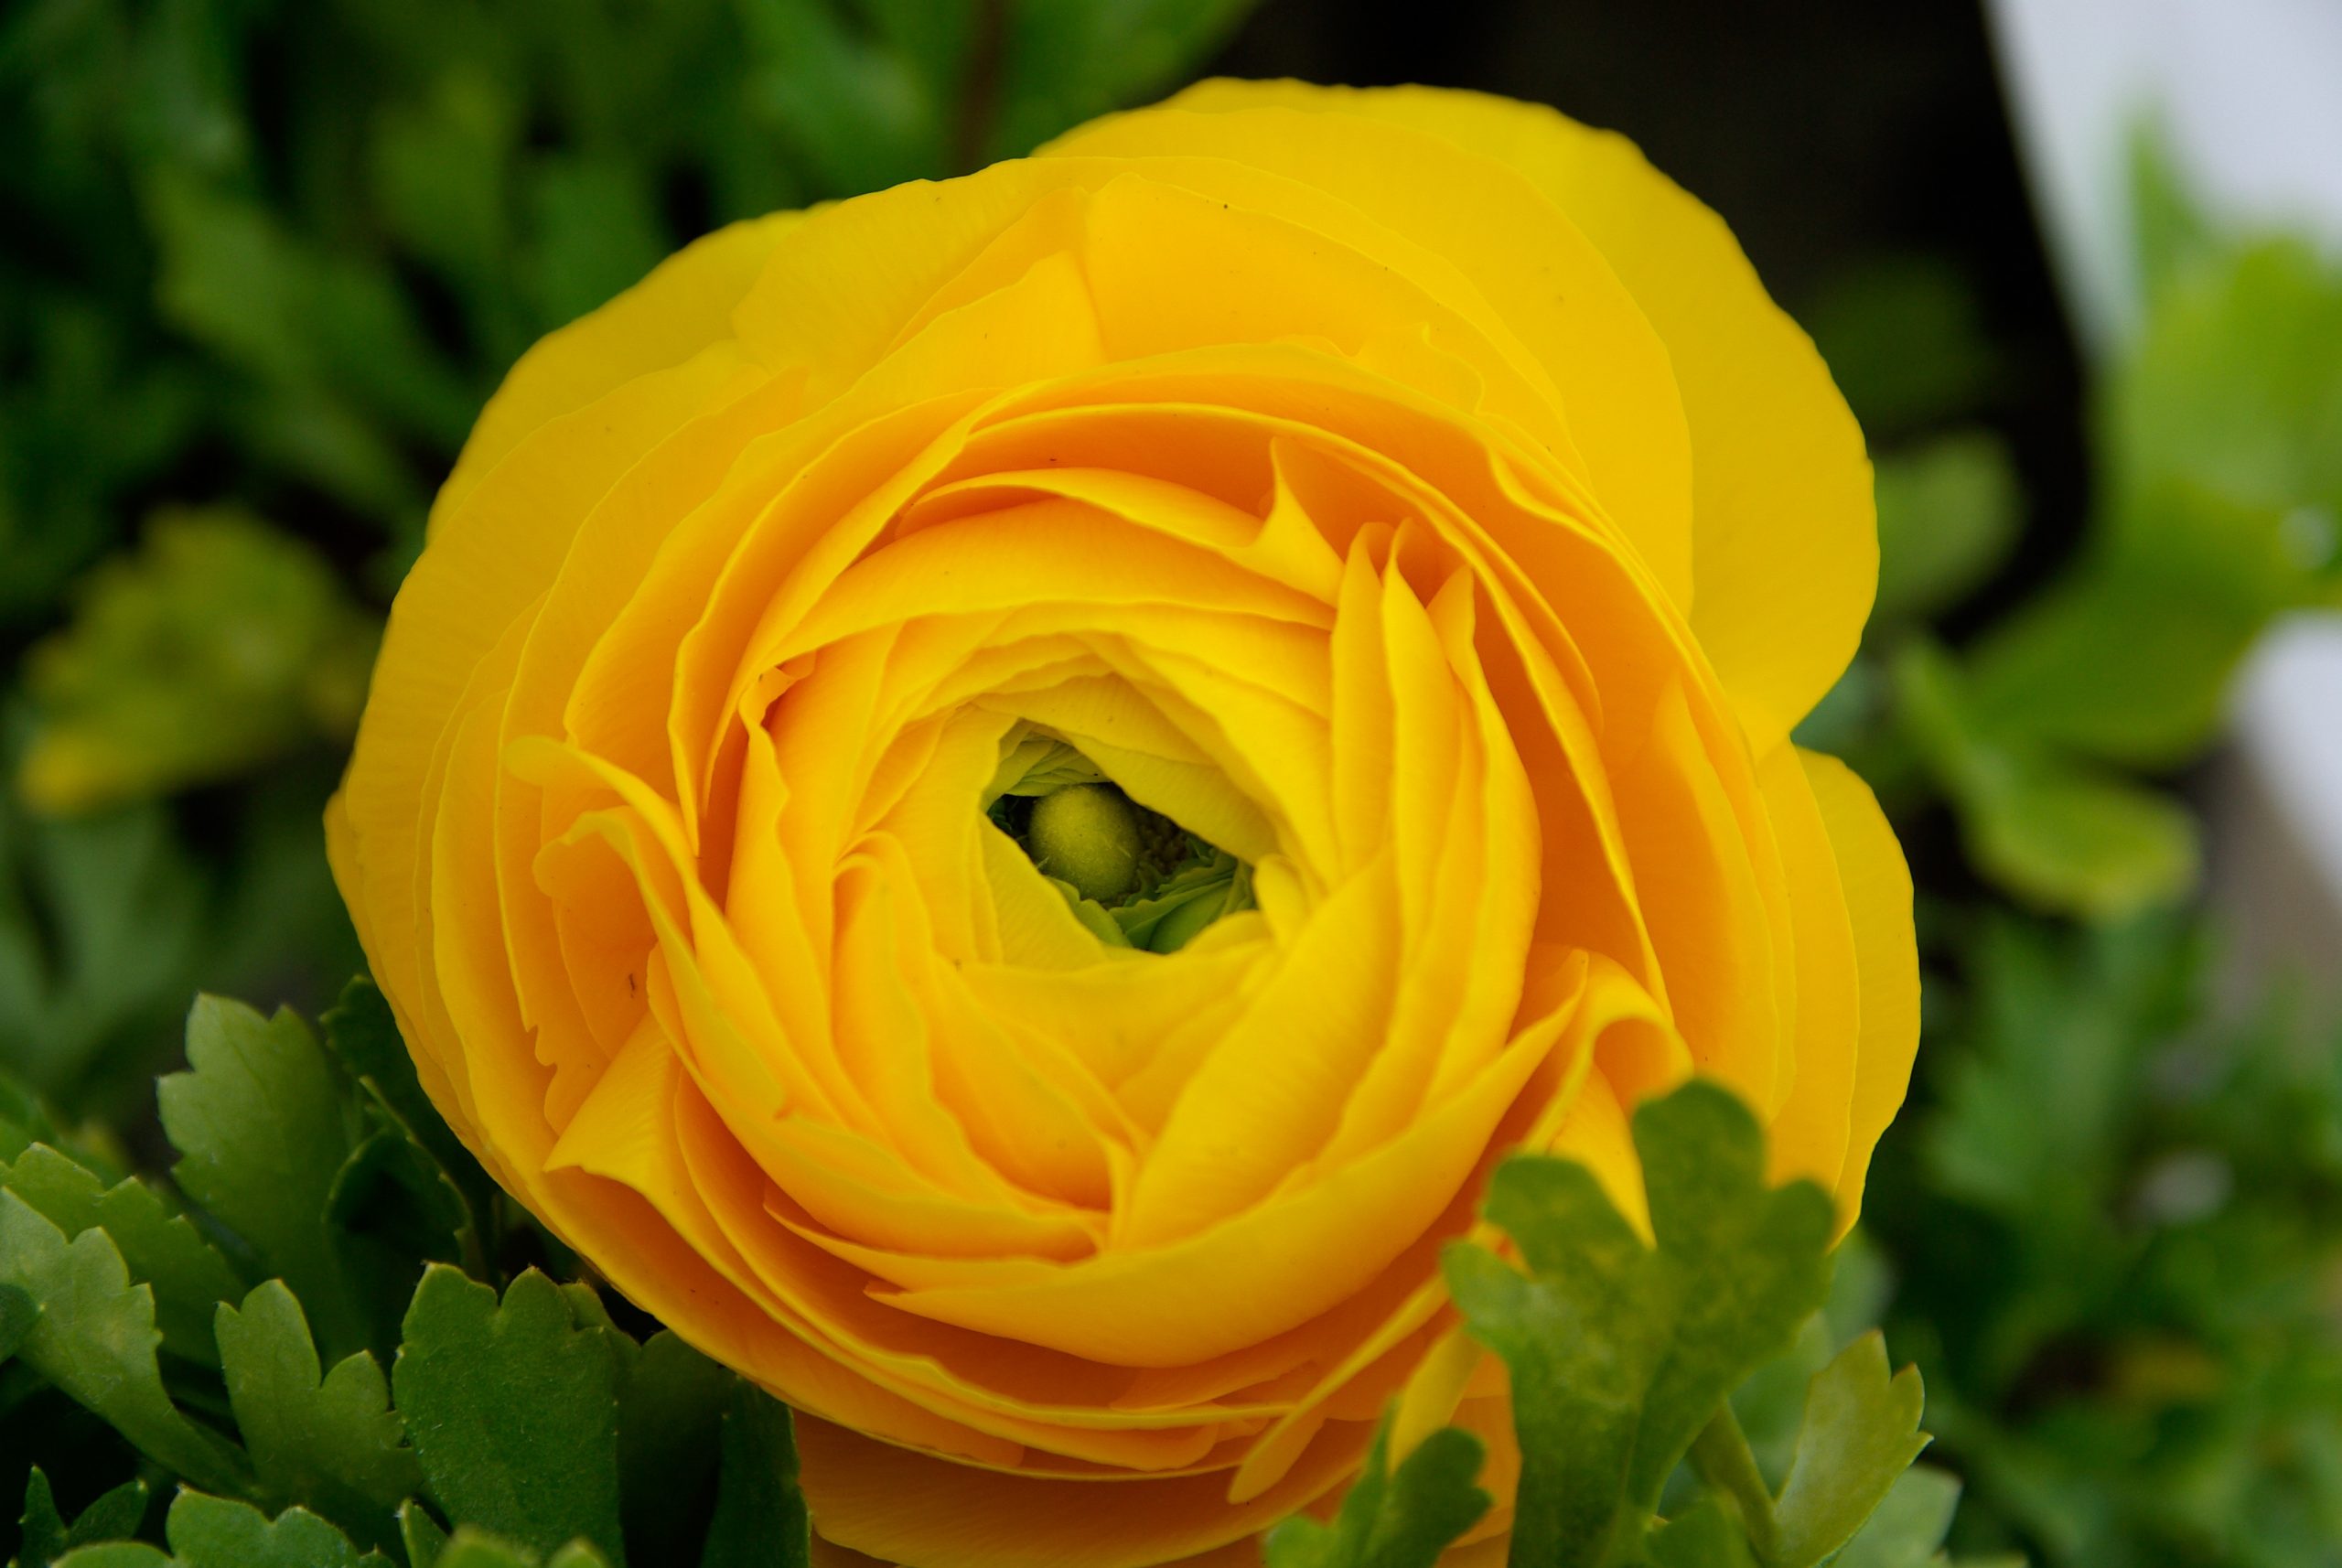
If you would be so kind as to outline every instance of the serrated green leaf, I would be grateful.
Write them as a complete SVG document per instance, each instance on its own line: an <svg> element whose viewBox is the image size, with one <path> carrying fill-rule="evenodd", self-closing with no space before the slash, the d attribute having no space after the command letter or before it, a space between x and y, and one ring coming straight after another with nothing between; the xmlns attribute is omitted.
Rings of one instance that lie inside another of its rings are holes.
<svg viewBox="0 0 2342 1568"><path fill-rule="evenodd" d="M619 1428L620 1495L629 1560L651 1563L703 1534L713 1508L725 1431L725 1413L736 1378L666 1330L646 1341L628 1375L621 1399Z"/></svg>
<svg viewBox="0 0 2342 1568"><path fill-rule="evenodd" d="M1929 1440L1917 1429L1925 1400L1916 1368L1891 1374L1882 1336L1875 1331L1854 1340L1813 1379L1791 1468L1772 1511L1776 1534L1768 1558L1778 1568L1811 1568L1826 1561L1857 1533Z"/></svg>
<svg viewBox="0 0 2342 1568"><path fill-rule="evenodd" d="M1929 1568L1950 1528L1961 1489L1960 1481L1949 1472L1917 1465L1899 1477L1879 1506L1834 1562L1833 1568Z"/></svg>
<svg viewBox="0 0 2342 1568"><path fill-rule="evenodd" d="M45 1568L75 1548L127 1539L134 1535L145 1518L150 1497L146 1484L138 1478L122 1483L95 1498L68 1525L56 1507L49 1481L41 1467L35 1465L28 1475L17 1559L18 1568Z"/></svg>
<svg viewBox="0 0 2342 1568"><path fill-rule="evenodd" d="M341 1531L324 1520L299 1508L289 1509L273 1520L248 1503L182 1489L166 1518L166 1536L171 1547L175 1568L369 1568L382 1562L377 1555L360 1552Z"/></svg>
<svg viewBox="0 0 2342 1568"><path fill-rule="evenodd" d="M211 1321L216 1305L242 1292L242 1283L220 1251L150 1184L132 1176L109 1187L90 1168L45 1144L36 1144L0 1170L0 1185L21 1197L70 1236L96 1226L105 1230L122 1254L133 1280L154 1287L156 1320L167 1350L194 1362L217 1365Z"/></svg>
<svg viewBox="0 0 2342 1568"><path fill-rule="evenodd" d="M1667 1477L1742 1377L1782 1348L1825 1297L1833 1217L1829 1198L1809 1182L1771 1189L1765 1182L1762 1135L1750 1113L1724 1088L1698 1080L1637 1110L1634 1129L1657 1246L1647 1247L1584 1166L1553 1158L1514 1157L1496 1172L1486 1212L1511 1239L1528 1267L1525 1274L1478 1246L1452 1246L1444 1262L1449 1286L1473 1333L1506 1359L1523 1460L1514 1539L1522 1562L1594 1565L1638 1546Z"/></svg>
<svg viewBox="0 0 2342 1568"><path fill-rule="evenodd" d="M489 1530L541 1552L582 1536L618 1563L624 1562L618 1508L618 1425L619 1360L610 1329L575 1326L570 1304L552 1280L532 1270L515 1279L500 1305L494 1291L442 1264L427 1269L407 1314L392 1381L396 1401L434 1499L449 1518Z"/></svg>
<svg viewBox="0 0 2342 1568"><path fill-rule="evenodd" d="M188 1070L161 1079L156 1090L165 1130L182 1155L173 1169L182 1190L252 1247L264 1273L284 1279L298 1298L323 1352L334 1359L374 1344L376 1302L340 1246L328 1215L328 1199L352 1147L345 1090L333 1066L304 1023L287 1010L267 1019L241 1004L207 996L199 998L187 1021Z"/></svg>
<svg viewBox="0 0 2342 1568"><path fill-rule="evenodd" d="M247 1294L241 1309L223 1304L218 1308L218 1340L231 1408L261 1486L276 1501L300 1504L330 1520L365 1544L386 1545L392 1536L391 1511L421 1485L421 1474L398 1416L389 1409L387 1380L369 1352L355 1352L324 1375L300 1305L281 1281L270 1281Z"/></svg>
<svg viewBox="0 0 2342 1568"><path fill-rule="evenodd" d="M1476 1484L1485 1455L1479 1440L1457 1428L1445 1428L1428 1434L1393 1472L1388 1465L1388 1422L1375 1439L1359 1479L1353 1483L1330 1525L1299 1516L1278 1524L1264 1541L1268 1568L1433 1568L1446 1549L1485 1514L1492 1499Z"/></svg>
<svg viewBox="0 0 2342 1568"><path fill-rule="evenodd" d="M743 1380L736 1380L723 1421L721 1473L715 1503L700 1561L701 1568L804 1568L810 1561L810 1520L798 1483L798 1462L790 1408Z"/></svg>
<svg viewBox="0 0 2342 1568"><path fill-rule="evenodd" d="M24 1290L39 1305L41 1316L19 1346L17 1358L167 1469L220 1491L241 1491L250 1484L242 1453L183 1416L164 1388L156 1357L162 1337L155 1326L152 1291L145 1285L132 1285L119 1251L102 1230L88 1230L70 1241L57 1226L12 1192L0 1191L0 1283Z"/></svg>

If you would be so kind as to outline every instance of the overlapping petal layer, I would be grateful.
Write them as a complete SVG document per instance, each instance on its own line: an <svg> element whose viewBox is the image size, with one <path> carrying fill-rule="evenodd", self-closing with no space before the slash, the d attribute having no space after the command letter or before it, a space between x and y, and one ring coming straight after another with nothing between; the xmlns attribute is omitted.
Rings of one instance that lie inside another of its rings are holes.
<svg viewBox="0 0 2342 1568"><path fill-rule="evenodd" d="M639 1303L800 1408L807 1488L827 1541L904 1564L1244 1562L1262 1526L1337 1493L1394 1397L1410 1430L1456 1418L1490 1434L1508 1485L1502 1380L1456 1331L1435 1270L1496 1160L1518 1146L1569 1148L1639 1205L1625 1110L1694 1070L1727 1079L1772 1121L1778 1165L1856 1199L1871 1146L1902 1095L1917 1025L1907 879L1863 787L1785 737L1852 653L1875 570L1860 438L1807 344L1765 298L1719 224L1614 139L1499 100L1221 83L1077 133L1038 158L725 231L526 357L483 417L395 608L355 759L329 822L336 871L430 1092L494 1175ZM1249 864L1256 902L1167 955L1107 946L980 805L1006 749L1035 728L1074 746L1136 801Z"/></svg>

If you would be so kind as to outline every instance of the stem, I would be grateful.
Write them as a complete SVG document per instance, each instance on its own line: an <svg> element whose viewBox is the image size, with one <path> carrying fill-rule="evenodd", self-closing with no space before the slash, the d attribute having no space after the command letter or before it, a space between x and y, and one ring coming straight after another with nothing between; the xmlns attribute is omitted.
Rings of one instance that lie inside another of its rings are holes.
<svg viewBox="0 0 2342 1568"><path fill-rule="evenodd" d="M1694 1441L1688 1457L1703 1480L1734 1508L1760 1562L1773 1563L1778 1547L1771 1491L1758 1467L1728 1399Z"/></svg>

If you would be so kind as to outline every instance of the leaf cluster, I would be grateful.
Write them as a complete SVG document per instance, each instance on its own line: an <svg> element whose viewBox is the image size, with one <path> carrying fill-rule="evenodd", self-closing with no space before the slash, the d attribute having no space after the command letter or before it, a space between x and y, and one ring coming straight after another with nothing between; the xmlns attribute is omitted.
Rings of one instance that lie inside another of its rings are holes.
<svg viewBox="0 0 2342 1568"><path fill-rule="evenodd" d="M2342 1537L2342 1335L2336 1331L2333 1287L2342 1253L2332 1222L2342 1195L2342 1041L2272 1004L2240 1018L2212 1004L2204 930L2173 917L2077 932L1995 914L1960 939L1960 975L1911 1125L1880 1174L1869 1221L1905 1272L1888 1330L1928 1372L1934 1420L1972 1488L1961 1528L1973 1541L2022 1546L2043 1563L2083 1568L2325 1563Z"/></svg>
<svg viewBox="0 0 2342 1568"><path fill-rule="evenodd" d="M1445 1256L1447 1282L1470 1333L1504 1360L1509 1378L1520 1466L1509 1557L1516 1568L1808 1568L1832 1561L1904 1568L1937 1563L1958 1484L1940 1472L1909 1468L1924 1445L1918 1372L1892 1373L1875 1331L1838 1339L1828 1316L1834 1219L1828 1197L1811 1184L1766 1185L1761 1133L1748 1110L1720 1086L1696 1081L1637 1111L1633 1133L1644 1173L1649 1233L1627 1218L1588 1167L1559 1157L1516 1156L1496 1173L1486 1211L1506 1238L1501 1250L1458 1242ZM1483 1445L1464 1430L1435 1431L1392 1466L1387 1428L1332 1520L1293 1520L1269 1538L1270 1568L1427 1568L1485 1517L1490 1499L1476 1484ZM1733 1403L1735 1390L1760 1402L1767 1385L1802 1387L1803 1404L1769 1443L1752 1444Z"/></svg>
<svg viewBox="0 0 2342 1568"><path fill-rule="evenodd" d="M0 1471L26 1499L15 1560L25 1568L608 1568L682 1563L717 1568L803 1563L809 1546L788 1410L662 1330L635 1337L619 1328L589 1283L560 1283L528 1260L563 1266L567 1255L513 1212L429 1105L379 992L360 981L326 1019L322 1038L296 1017L203 998L188 1021L188 1070L161 1081L162 1122L178 1155L169 1181L124 1173L104 1150L59 1130L27 1096L0 1103Z"/></svg>
<svg viewBox="0 0 2342 1568"><path fill-rule="evenodd" d="M1918 263L1858 275L1815 312L1815 334L1877 444L1880 596L1862 656L1802 734L1811 743L1845 753L1901 809L1932 793L1950 807L1973 868L2015 902L2042 912L2107 920L2175 903L2197 886L2201 853L2195 819L2154 780L2193 760L2211 741L2229 679L2261 628L2282 612L2342 599L2342 265L2291 238L2220 237L2201 219L2150 142L2143 143L2138 178L2147 315L2138 333L2093 389L2096 510L2070 561L1979 627L1969 606L2010 573L2023 498L2005 441L1977 420L2014 370L1998 361L1955 274Z"/></svg>

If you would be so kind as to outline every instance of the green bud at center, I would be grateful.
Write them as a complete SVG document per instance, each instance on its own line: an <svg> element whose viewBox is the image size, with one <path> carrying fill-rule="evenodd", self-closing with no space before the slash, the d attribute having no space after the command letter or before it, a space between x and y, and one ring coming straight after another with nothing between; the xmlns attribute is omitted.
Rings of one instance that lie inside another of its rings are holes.
<svg viewBox="0 0 2342 1568"><path fill-rule="evenodd" d="M1133 806L1120 789L1105 784L1083 784L1059 789L1035 800L1026 836L1029 853L1038 869L1072 886L1082 897L1105 902L1120 898L1136 886L1143 847L1139 824Z"/></svg>

